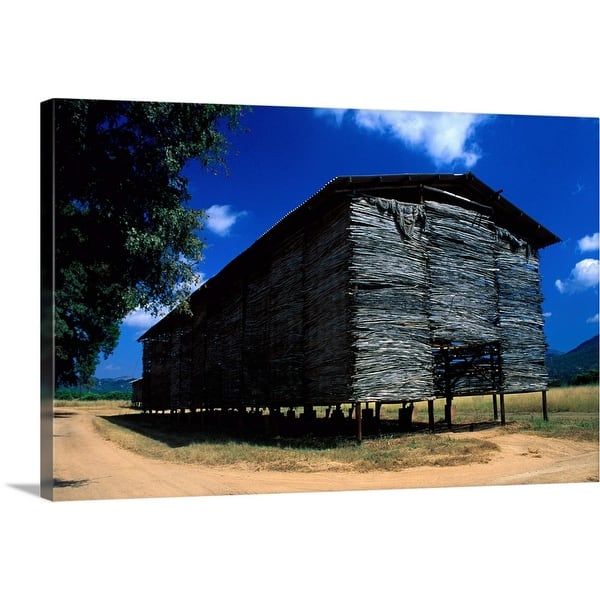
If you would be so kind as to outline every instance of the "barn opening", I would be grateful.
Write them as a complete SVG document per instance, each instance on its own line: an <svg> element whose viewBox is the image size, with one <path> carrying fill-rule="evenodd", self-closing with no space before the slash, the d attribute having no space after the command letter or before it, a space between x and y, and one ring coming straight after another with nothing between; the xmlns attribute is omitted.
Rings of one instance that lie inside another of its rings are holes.
<svg viewBox="0 0 600 600"><path fill-rule="evenodd" d="M337 177L280 221L190 297L191 315L174 310L139 338L143 345L143 376L134 387L135 402L145 412L191 413L204 423L261 422L268 431L309 430L320 432L354 430L359 439L364 431L378 431L383 406L392 405L398 408L397 426L410 430L415 403L428 402L429 428L434 431L433 401L445 401L445 425L452 427L452 402L456 396L492 394L500 398L501 422L505 423L505 396L511 393L537 391L545 398L547 380L538 251L560 239L470 173Z"/></svg>

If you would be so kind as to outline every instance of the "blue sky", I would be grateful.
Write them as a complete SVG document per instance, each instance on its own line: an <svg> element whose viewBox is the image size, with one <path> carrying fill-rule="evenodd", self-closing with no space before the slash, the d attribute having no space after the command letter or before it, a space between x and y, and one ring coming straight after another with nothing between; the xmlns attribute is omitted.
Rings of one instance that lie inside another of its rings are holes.
<svg viewBox="0 0 600 600"><path fill-rule="evenodd" d="M192 162L186 172L192 197L191 207L206 209L208 217L202 236L206 243L205 257L198 270L203 281L213 276L283 216L303 202L333 177L344 175L471 171L493 189L503 189L503 196L557 235L562 242L541 251L541 271L548 346L566 352L598 332L599 213L598 182L598 118L475 114L254 106L241 120L247 131L230 136L232 147L228 163L228 173L209 174ZM120 342L116 352L98 366L96 377L138 377L141 373L141 345L135 341L154 322L148 314L138 310L127 317L122 325Z"/></svg>
<svg viewBox="0 0 600 600"><path fill-rule="evenodd" d="M525 529L530 533L523 560L513 562L517 569L552 569L558 559L557 547L577 547L600 533L598 503L600 486L503 486L502 488L353 492L342 496L281 494L259 497L141 500L60 505L40 502L31 491L39 479L39 377L31 373L39 345L39 244L27 232L38 220L39 177L35 174L39 155L39 102L56 96L600 116L597 65L600 45L593 3L306 2L281 4L275 12L271 2L226 2L192 4L176 0L165 7L154 1L142 12L136 3L104 2L101 11L91 2L74 12L72 2L39 3L34 14L29 3L5 3L1 44L10 58L3 64L3 277L9 292L1 297L9 343L3 344L3 362L12 398L19 398L19 418L13 420L3 436L2 506L24 515L40 534L34 541L22 534L22 519L12 518L2 530L16 558L8 570L7 591L25 585L47 593L47 584L67 559L79 568L73 570L75 584L86 585L98 562L105 559L105 544L98 544L118 526L129 532L126 554L152 559L157 540L183 548L171 566L192 574L199 560L206 566L202 586L219 594L226 579L233 594L255 584L264 587L264 562L276 584L286 585L290 563L302 561L314 546L314 537L326 529L329 533L329 564L332 574L347 569L347 545L365 542L383 549L380 572L393 577L333 578L325 591L354 598L366 594L385 595L394 585L398 535L410 540L415 555L430 550L430 531L423 519L389 519L386 528L371 528L363 536L346 525L364 512L365 501L392 516L407 496L428 515L443 502L457 522L488 519L491 512L504 515L491 545L487 530L473 528L468 538L435 536L446 560L439 564L434 593L468 560L474 574L505 558L501 551ZM589 133L544 134L534 149L535 138L520 124L521 133L512 143L512 126L476 128L474 138L484 155L472 168L482 180L505 188L507 198L531 212L566 241L563 246L549 249L541 255L551 339L557 327L552 322L586 331L588 314L597 312L594 290L559 296L553 281L566 281L577 263L598 253L579 252L577 241L597 230L597 144L594 141L580 145ZM231 177L248 180L216 194L216 182L203 182L196 194L198 205L230 205L233 213L246 211L224 238L205 232L212 245L203 268L207 273L215 268L220 252L233 253L235 244L253 228L269 227L268 208L261 209L259 191L266 199L275 197L277 216L334 175L326 165L318 173L303 172L310 160L274 195L278 172L255 174L242 168L242 154ZM596 584L591 553L561 563L551 578L524 578L527 592L573 591L581 597ZM436 167L422 152L407 152L402 143L389 139L379 158L393 152L378 171L426 170ZM145 586L137 577L124 589L156 599L167 591L183 596L193 582L185 577L149 578ZM123 344L109 363L122 376L139 364L135 327L123 327ZM414 561L411 591L431 575L428 561ZM285 530L294 542L281 552L279 520L273 514L289 514ZM221 525L243 515L234 525L243 532L233 546ZM249 121L254 137L265 142L278 134L258 127L255 114ZM308 576L294 581L299 594L311 594L315 578ZM347 135L372 148L385 140L349 131ZM564 161L536 156L539 148L564 151ZM193 522L189 511L208 509L213 519ZM29 563L41 564L41 577L31 583ZM543 186L539 194L529 197L528 178ZM341 173L355 166L333 156ZM239 150L250 148L250 136L235 141ZM292 148L281 143L290 156L286 176L293 168ZM357 157L369 156L362 146L352 148ZM322 130L319 135L340 136L335 130ZM230 578L232 561L240 576ZM565 511L564 506L577 506L577 511Z"/></svg>

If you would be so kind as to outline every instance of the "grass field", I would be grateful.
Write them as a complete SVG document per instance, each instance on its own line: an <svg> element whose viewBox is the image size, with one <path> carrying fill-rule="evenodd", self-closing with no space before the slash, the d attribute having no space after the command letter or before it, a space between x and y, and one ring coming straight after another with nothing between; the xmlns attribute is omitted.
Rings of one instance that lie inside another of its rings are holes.
<svg viewBox="0 0 600 600"><path fill-rule="evenodd" d="M87 408L101 415L95 419L95 425L102 436L125 448L149 457L173 462L221 466L234 465L241 468L307 472L321 470L348 471L399 470L422 465L456 465L488 461L497 447L491 442L464 435L455 436L443 431L431 435L427 431L383 436L367 436L360 445L352 437L331 436L323 438L315 436L290 437L255 435L237 436L195 431L179 431L175 428L151 423L129 408L128 404L118 400L85 402L84 401L55 401L55 406ZM506 432L523 431L532 434L586 441L598 441L599 405L598 386L581 386L566 388L553 388L548 391L549 421L542 420L541 393L506 395L505 402L507 423ZM456 409L452 422L456 425L490 423L493 419L492 397L457 397L453 403ZM427 403L416 403L412 422L428 422ZM398 406L383 406L381 418L396 418ZM444 400L435 402L435 421L443 418Z"/></svg>
<svg viewBox="0 0 600 600"><path fill-rule="evenodd" d="M522 430L543 435L593 441L598 439L599 429L599 385L586 385L561 388L550 388L547 393L548 421L543 421L541 392L505 395L505 406L507 422ZM456 424L475 423L493 418L493 402L491 396L456 398L452 403L457 409L452 421ZM415 419L427 419L427 408L422 404L415 408ZM435 402L435 419L443 418L444 402Z"/></svg>

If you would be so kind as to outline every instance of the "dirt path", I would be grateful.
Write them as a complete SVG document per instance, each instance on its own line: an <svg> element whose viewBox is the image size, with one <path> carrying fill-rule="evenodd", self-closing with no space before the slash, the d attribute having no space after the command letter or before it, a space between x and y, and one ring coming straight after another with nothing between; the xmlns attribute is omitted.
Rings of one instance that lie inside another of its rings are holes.
<svg viewBox="0 0 600 600"><path fill-rule="evenodd" d="M573 483L599 480L598 444L590 442L577 442L506 432L499 428L470 433L454 433L493 440L501 449L488 463L453 467L418 467L399 472L343 473L290 473L242 470L235 468L214 468L191 465L179 465L146 458L120 448L100 437L93 427L93 412L75 409L56 409L54 423L54 500L67 500L166 497L303 492L345 490L362 490L540 483Z"/></svg>

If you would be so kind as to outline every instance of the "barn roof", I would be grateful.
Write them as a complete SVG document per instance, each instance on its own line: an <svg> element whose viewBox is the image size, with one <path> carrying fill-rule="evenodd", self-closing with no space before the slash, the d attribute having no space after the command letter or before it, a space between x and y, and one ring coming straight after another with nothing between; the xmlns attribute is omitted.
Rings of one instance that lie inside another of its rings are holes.
<svg viewBox="0 0 600 600"><path fill-rule="evenodd" d="M438 200L450 203L464 203L467 208L470 206L476 210L485 210L491 214L495 223L509 230L539 249L560 242L559 238L501 195L502 190L494 190L477 178L470 172L459 174L404 174L348 176L334 178L303 204L299 208L313 201L320 196L328 196L332 194L347 193L366 194L388 198L398 196L406 197L406 191L412 188L418 193L420 189L441 193Z"/></svg>
<svg viewBox="0 0 600 600"><path fill-rule="evenodd" d="M253 264L264 253L270 253L269 240L295 229L309 218L313 218L321 210L325 210L333 197L347 197L351 195L369 195L387 198L401 198L405 200L413 191L416 202L426 190L429 198L434 194L440 202L456 204L489 214L496 224L525 240L534 247L540 249L561 241L558 237L501 195L502 190L493 190L470 172L459 174L401 174L346 176L335 177L308 199L277 222L250 246L195 292L191 296L192 301L205 293L208 287L214 288L227 284L227 273L238 274L247 270L246 258L251 255ZM185 316L174 310L143 334L138 341L151 338L165 327L173 325Z"/></svg>

